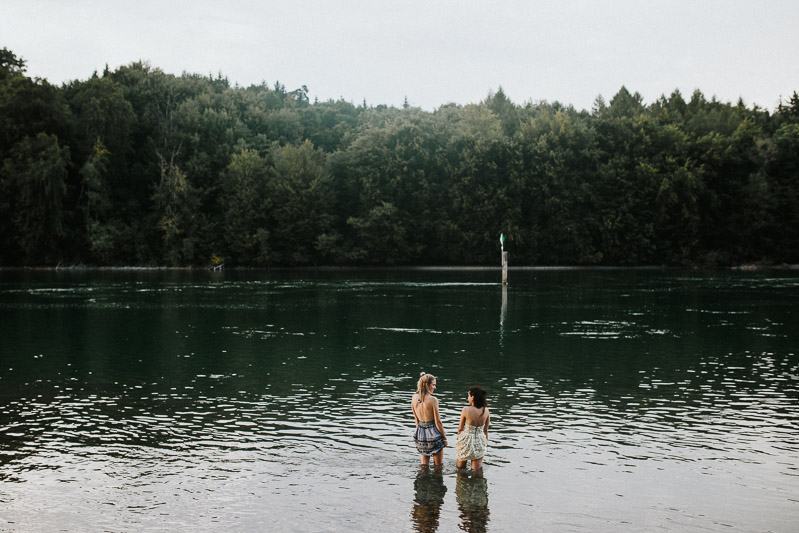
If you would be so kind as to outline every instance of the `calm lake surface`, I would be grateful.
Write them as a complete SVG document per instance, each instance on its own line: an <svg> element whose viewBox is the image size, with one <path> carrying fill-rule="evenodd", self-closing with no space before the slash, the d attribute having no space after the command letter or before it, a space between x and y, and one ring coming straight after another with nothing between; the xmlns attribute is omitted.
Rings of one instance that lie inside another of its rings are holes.
<svg viewBox="0 0 799 533"><path fill-rule="evenodd" d="M799 515L799 273L566 270L512 271L505 295L497 271L202 272L146 271L84 272L0 272L0 531L268 530L293 531L798 531ZM413 443L410 398L420 371L436 374L444 424L451 436L443 470L421 470ZM486 387L493 419L483 474L456 471L453 439L468 387L477 384Z"/></svg>

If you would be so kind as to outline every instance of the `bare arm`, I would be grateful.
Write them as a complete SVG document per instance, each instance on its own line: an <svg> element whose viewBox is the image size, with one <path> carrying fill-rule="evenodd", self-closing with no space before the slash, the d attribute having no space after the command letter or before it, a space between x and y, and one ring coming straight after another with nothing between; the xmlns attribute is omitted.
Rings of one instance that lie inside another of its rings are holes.
<svg viewBox="0 0 799 533"><path fill-rule="evenodd" d="M484 433L487 439L488 436L488 432L490 420L490 414L491 413L487 412L487 417L486 421L484 425Z"/></svg>
<svg viewBox="0 0 799 533"><path fill-rule="evenodd" d="M460 434L464 427L465 421L465 416L466 408L463 408L461 413L458 430L457 433Z"/></svg>
<svg viewBox="0 0 799 533"><path fill-rule="evenodd" d="M435 425L446 442L446 435L440 417L438 403L438 399L434 397L434 405L433 403Z"/></svg>
<svg viewBox="0 0 799 533"><path fill-rule="evenodd" d="M415 421L415 425L418 426L418 424L419 420L415 410L415 402L416 396L414 395L411 402L411 406Z"/></svg>

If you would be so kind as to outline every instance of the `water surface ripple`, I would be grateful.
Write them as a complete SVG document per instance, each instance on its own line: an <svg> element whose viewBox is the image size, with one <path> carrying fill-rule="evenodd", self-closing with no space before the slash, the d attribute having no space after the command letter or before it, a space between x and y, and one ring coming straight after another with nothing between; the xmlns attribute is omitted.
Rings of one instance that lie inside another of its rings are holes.
<svg viewBox="0 0 799 533"><path fill-rule="evenodd" d="M796 531L799 524L799 336L795 327L799 298L799 277L790 273L687 273L664 271L516 271L505 293L489 271L260 273L194 273L188 272L0 273L0 531L167 530L257 530L276 518L284 531L380 530L385 531L518 531L520 527L556 531ZM453 438L468 387L477 383L488 389L492 418L489 453L482 473L457 472L451 447L442 470L420 468L411 439L410 397L420 370L437 374L443 421Z"/></svg>

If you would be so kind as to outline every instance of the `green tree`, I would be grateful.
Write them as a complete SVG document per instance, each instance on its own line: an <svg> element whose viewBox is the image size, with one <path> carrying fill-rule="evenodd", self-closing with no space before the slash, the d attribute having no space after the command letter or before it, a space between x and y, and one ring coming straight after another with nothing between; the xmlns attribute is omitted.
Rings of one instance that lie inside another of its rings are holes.
<svg viewBox="0 0 799 533"><path fill-rule="evenodd" d="M444 218L453 224L449 227L442 227L450 233L441 236L440 240L458 243L459 257L450 259L480 264L496 263L496 240L501 231L511 237L518 234L517 228L521 217L517 181L513 179L512 161L513 147L504 133L502 120L486 105L472 106L463 108L447 148L451 185L449 190L450 202L448 213Z"/></svg>
<svg viewBox="0 0 799 533"><path fill-rule="evenodd" d="M518 136L521 188L520 192L523 233L521 237L525 260L539 264L595 264L603 261L602 253L597 243L600 224L596 204L594 187L598 172L598 141L596 132L586 115L578 113L572 108L544 104L528 110L529 117L522 125Z"/></svg>
<svg viewBox="0 0 799 533"><path fill-rule="evenodd" d="M79 171L83 179L79 201L85 227L85 232L92 255L103 264L113 264L116 259L115 250L117 244L116 239L119 235L118 224L110 220L113 208L107 179L109 154L102 142L98 137L92 152Z"/></svg>
<svg viewBox="0 0 799 533"><path fill-rule="evenodd" d="M218 254L233 264L261 266L266 266L272 262L268 221L273 204L272 200L267 194L269 183L274 177L274 171L265 158L251 150L245 150L233 155L229 164L222 176L223 193L220 200L224 215L223 230L226 251Z"/></svg>
<svg viewBox="0 0 799 533"><path fill-rule="evenodd" d="M356 243L349 255L351 259L360 260L369 264L377 264L392 265L406 262L412 254L406 227L399 211L392 203L382 201L362 217L351 217L346 221L354 229L356 236Z"/></svg>
<svg viewBox="0 0 799 533"><path fill-rule="evenodd" d="M136 119L132 105L125 99L121 87L109 77L100 78L95 76L84 82L74 82L65 88L65 92L79 129L80 140L86 152L90 158L98 138L109 154L115 158L114 168L115 172L124 172L126 165L126 157L130 150L130 134Z"/></svg>
<svg viewBox="0 0 799 533"><path fill-rule="evenodd" d="M26 63L23 59L18 57L10 50L6 48L2 48L0 51L0 82L5 81L12 77L22 76L26 70Z"/></svg>
<svg viewBox="0 0 799 533"><path fill-rule="evenodd" d="M343 204L349 230L357 228L355 235L357 241L349 238L344 246L353 252L352 258L374 264L389 260L393 263L408 263L417 260L424 252L425 245L433 242L431 235L434 225L440 223L433 214L444 190L441 186L443 158L442 134L438 132L433 118L417 109L410 107L401 111L394 109L368 111L362 114L364 121L357 136L346 152L345 195L351 199ZM402 257L393 252L387 255L379 243L361 238L370 223L383 224L389 220L395 224L398 230L407 236L401 248Z"/></svg>
<svg viewBox="0 0 799 533"><path fill-rule="evenodd" d="M33 137L25 137L13 147L9 156L3 163L3 177L2 190L8 194L12 224L16 242L23 254L22 260L23 264L52 264L60 260L63 247L65 208L66 180L70 159L69 148L61 145L55 135L40 133Z"/></svg>
<svg viewBox="0 0 799 533"><path fill-rule="evenodd" d="M768 233L773 241L769 251L772 259L784 262L794 263L799 262L799 123L789 123L781 126L776 132L768 146L765 173L772 203L768 206L773 221Z"/></svg>
<svg viewBox="0 0 799 533"><path fill-rule="evenodd" d="M199 193L192 185L185 174L179 168L172 159L168 160L161 156L161 179L153 195L153 201L159 217L158 222L163 241L163 256L169 265L191 264L195 260L197 242L196 229L199 224Z"/></svg>
<svg viewBox="0 0 799 533"><path fill-rule="evenodd" d="M274 248L280 262L290 264L306 264L314 262L315 245L320 238L324 244L331 235L333 219L331 211L331 195L329 179L324 153L314 147L307 139L303 144L296 146L288 145L277 151L275 166L275 178L271 183L270 194L273 204L271 216L273 221L271 235Z"/></svg>
<svg viewBox="0 0 799 533"><path fill-rule="evenodd" d="M610 101L610 105L607 109L607 113L612 117L623 117L632 118L644 112L643 99L638 92L631 94L627 88L623 86Z"/></svg>

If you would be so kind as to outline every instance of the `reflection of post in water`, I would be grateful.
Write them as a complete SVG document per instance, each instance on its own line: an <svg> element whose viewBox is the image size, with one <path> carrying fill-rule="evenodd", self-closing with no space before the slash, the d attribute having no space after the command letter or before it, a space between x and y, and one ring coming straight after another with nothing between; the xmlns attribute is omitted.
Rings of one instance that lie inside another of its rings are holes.
<svg viewBox="0 0 799 533"><path fill-rule="evenodd" d="M461 522L460 529L467 532L486 533L489 518L488 498L487 489L487 483L482 470L475 471L459 471L457 475L456 488L456 499L460 513Z"/></svg>
<svg viewBox="0 0 799 533"><path fill-rule="evenodd" d="M509 254L504 249L504 234L500 234L501 252L502 282L502 305L500 319L500 347L504 347L504 325L507 309L507 283Z"/></svg>
<svg viewBox="0 0 799 533"><path fill-rule="evenodd" d="M507 285L503 283L502 288L502 300L501 305L500 324L500 346L504 348L504 323L506 318L507 312Z"/></svg>
<svg viewBox="0 0 799 533"><path fill-rule="evenodd" d="M500 234L501 251L501 255L502 277L502 284L505 285L507 284L508 260L508 252L504 251L504 234Z"/></svg>
<svg viewBox="0 0 799 533"><path fill-rule="evenodd" d="M414 483L414 505L412 515L414 530L420 532L435 532L438 527L441 508L447 489L444 483L442 469L425 465L421 465Z"/></svg>

